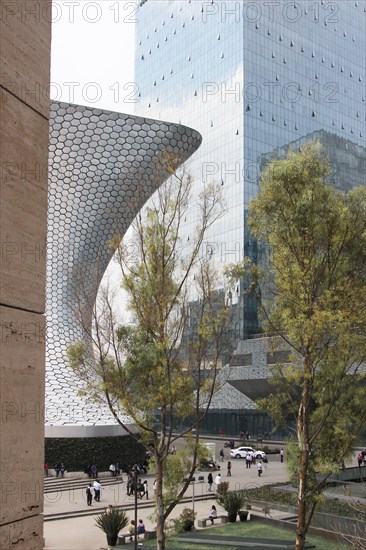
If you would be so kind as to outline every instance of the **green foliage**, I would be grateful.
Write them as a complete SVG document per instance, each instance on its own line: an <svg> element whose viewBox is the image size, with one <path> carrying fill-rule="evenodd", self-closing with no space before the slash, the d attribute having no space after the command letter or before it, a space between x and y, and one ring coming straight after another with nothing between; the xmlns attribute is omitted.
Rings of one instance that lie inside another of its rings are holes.
<svg viewBox="0 0 366 550"><path fill-rule="evenodd" d="M171 534L178 534L184 531L190 530L194 526L194 522L197 515L192 509L185 507L179 516L171 521Z"/></svg>
<svg viewBox="0 0 366 550"><path fill-rule="evenodd" d="M218 497L218 501L224 508L227 512L229 516L236 516L241 508L242 508L246 501L246 495L242 492L227 492L227 493Z"/></svg>
<svg viewBox="0 0 366 550"><path fill-rule="evenodd" d="M154 174L160 183L170 174L170 178L159 189L153 199L136 218L132 228L135 246L133 259L129 248L117 234L109 245L116 250L116 258L121 270L122 286L127 293L131 319L128 325L121 323L116 313L114 300L107 291L100 293L99 303L88 308L87 296L79 299L81 323L86 336L84 342L77 342L69 350L69 363L85 384L83 391L94 399L106 400L115 417L128 431L130 427L122 422L121 410L137 425L142 441L154 456L156 475L156 520L159 545L164 548L164 524L171 511L180 500L188 486L182 479L193 475L198 457L202 454L199 448L199 432L202 420L206 414L216 386L216 375L229 308L225 302L225 292L213 267L212 257L201 258L202 244L207 230L221 215L224 209L221 186L206 183L204 191L195 196L196 226L190 233L190 246L182 246L180 225L190 206L192 179L186 173L176 171L178 160L167 153L156 159ZM195 434L189 447L190 457L181 455L171 456L168 451L177 438L193 430ZM194 342L183 347L182 343L190 326L192 306L194 303L196 325ZM173 432L173 426L179 424L189 424L179 435Z"/></svg>
<svg viewBox="0 0 366 550"><path fill-rule="evenodd" d="M125 511L116 508L112 508L111 510L100 515L96 517L96 525L106 534L110 536L116 535L129 523L129 519Z"/></svg>
<svg viewBox="0 0 366 550"><path fill-rule="evenodd" d="M134 438L126 435L127 436L80 438L45 438L45 461L52 468L55 463L59 462L63 462L67 471L84 471L85 467L95 463L100 471L108 471L110 464L118 462L123 471L129 470L137 462L141 462L145 460L145 447Z"/></svg>
<svg viewBox="0 0 366 550"><path fill-rule="evenodd" d="M217 489L217 494L216 492L218 502L220 502L220 499L224 498L228 491L229 486L229 482L222 481L218 486Z"/></svg>
<svg viewBox="0 0 366 550"><path fill-rule="evenodd" d="M299 517L297 548L301 548L315 507L321 500L322 484L316 483L315 472L332 473L351 450L355 440L366 419L366 371L360 367L366 360L366 272L366 186L353 189L346 194L337 191L326 183L329 172L328 164L319 143L308 143L298 152L290 152L287 158L271 162L261 176L259 193L250 204L249 226L252 234L259 242L263 254L257 267L249 262L232 269L232 276L244 275L250 279L249 291L262 300L261 305L267 331L279 335L273 342L274 349L291 349L291 355L286 363L277 363L271 370L274 391L269 397L260 401L259 406L267 411L281 425L285 425L291 417L296 421L297 448L292 447L290 466L298 481L298 495Z"/></svg>

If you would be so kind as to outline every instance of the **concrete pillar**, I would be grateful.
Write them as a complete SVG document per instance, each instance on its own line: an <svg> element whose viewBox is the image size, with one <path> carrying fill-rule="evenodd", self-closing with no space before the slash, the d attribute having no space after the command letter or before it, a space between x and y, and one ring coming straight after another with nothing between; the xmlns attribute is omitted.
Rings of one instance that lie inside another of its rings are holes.
<svg viewBox="0 0 366 550"><path fill-rule="evenodd" d="M0 151L1 227L0 308L1 335L0 374L1 409L0 426L0 549L37 550L43 548L43 476L44 448L44 367L45 363L44 332L45 254L47 215L47 178L51 12L51 1L16 0L0 1Z"/></svg>

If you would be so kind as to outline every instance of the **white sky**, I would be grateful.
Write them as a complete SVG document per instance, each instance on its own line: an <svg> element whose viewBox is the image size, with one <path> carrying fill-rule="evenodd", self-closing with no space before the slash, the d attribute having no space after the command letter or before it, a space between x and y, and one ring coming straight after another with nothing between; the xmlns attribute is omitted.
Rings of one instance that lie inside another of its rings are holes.
<svg viewBox="0 0 366 550"><path fill-rule="evenodd" d="M134 52L135 24L137 20L137 2L125 0L100 0L96 2L85 0L54 0L52 16L51 85L51 99L65 102L91 106L124 113L133 113L135 108L134 95ZM115 263L111 262L106 272L104 282L108 281L112 288L118 288L121 280L120 270ZM125 296L120 290L121 310L125 310Z"/></svg>
<svg viewBox="0 0 366 550"><path fill-rule="evenodd" d="M100 0L96 2L85 0L53 0L52 26L51 99L108 109L113 111L130 113L134 112L134 36L137 19L137 2L125 0Z"/></svg>

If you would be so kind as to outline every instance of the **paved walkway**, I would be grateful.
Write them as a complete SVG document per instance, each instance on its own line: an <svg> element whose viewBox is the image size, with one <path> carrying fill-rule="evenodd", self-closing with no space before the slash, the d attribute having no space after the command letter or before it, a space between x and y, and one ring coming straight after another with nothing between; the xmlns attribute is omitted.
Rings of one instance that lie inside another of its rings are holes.
<svg viewBox="0 0 366 550"><path fill-rule="evenodd" d="M98 550L107 548L105 534L95 526L95 516L88 516L69 519L44 522L45 550ZM226 466L225 462L221 464L222 468L221 474L224 481L230 481L229 490L252 488L272 483L289 481L286 464L281 464L277 456L270 459L269 465L264 470L261 478L258 477L256 467L246 469L244 460L232 460L232 477L226 477ZM87 509L85 498L85 489L89 481L85 478L85 487L73 490L52 492L45 495L44 514L49 514ZM135 499L126 496L126 483L121 484L117 482L104 488L102 494L101 505L106 507L108 504L133 505ZM212 494L207 491L207 483L196 483L194 487L194 506L198 518L208 516L212 502ZM150 517L153 511L153 504L150 498L151 507L147 508L141 508L138 513L138 518L143 519L147 529L152 529L155 523ZM191 499L188 504L176 506L171 517L177 517L185 505L193 508L193 488L191 485L185 495ZM152 488L153 476L148 474L142 479L148 479L150 488ZM196 496L203 496L204 500L197 501ZM93 503L93 507L99 508L100 504ZM197 475L204 475L207 480L207 472L205 472ZM133 511L129 515L133 520ZM219 505L218 512L223 512ZM101 512L96 508L96 515ZM146 504L145 500L138 502Z"/></svg>

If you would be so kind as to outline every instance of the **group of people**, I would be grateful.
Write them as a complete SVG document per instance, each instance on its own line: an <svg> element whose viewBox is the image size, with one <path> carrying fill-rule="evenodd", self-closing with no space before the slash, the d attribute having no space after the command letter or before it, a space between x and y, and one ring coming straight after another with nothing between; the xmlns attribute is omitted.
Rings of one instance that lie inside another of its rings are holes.
<svg viewBox="0 0 366 550"><path fill-rule="evenodd" d="M86 489L87 503L88 507L92 505L93 497L96 502L100 502L101 500L101 494L102 488L100 483L98 479L96 479L93 483L91 482L89 483L87 488Z"/></svg>
<svg viewBox="0 0 366 550"><path fill-rule="evenodd" d="M142 534L144 534L146 530L145 527L144 523L142 519L138 520L137 528L134 520L132 520L128 529L130 540L132 542L136 532L137 532L137 537ZM109 504L107 508L105 513L110 513L113 509L113 505Z"/></svg>
<svg viewBox="0 0 366 550"><path fill-rule="evenodd" d="M119 475L121 470L118 461L116 464L112 463L109 467L109 471L111 472L113 478Z"/></svg>
<svg viewBox="0 0 366 550"><path fill-rule="evenodd" d="M62 478L63 477L65 472L65 468L63 463L61 462L59 462L54 465L55 472L57 478L60 474ZM48 464L47 467L47 471L46 476L48 476Z"/></svg>
<svg viewBox="0 0 366 550"><path fill-rule="evenodd" d="M131 521L129 528L130 541L132 542L136 532L137 532L137 537L142 534L144 534L146 530L145 527L144 523L142 519L140 519L137 524L137 528L134 520Z"/></svg>
<svg viewBox="0 0 366 550"><path fill-rule="evenodd" d="M137 498L141 499L145 496L147 500L149 498L148 493L148 481L146 480L142 481L139 477L136 482L133 473L129 473L127 480L126 490L127 492L127 496L133 496L136 491Z"/></svg>
<svg viewBox="0 0 366 550"><path fill-rule="evenodd" d="M215 481L211 472L210 473L209 471L207 480L208 484L208 491L212 493L213 487L214 482L216 486L216 490L217 492L218 488L222 481L221 475L222 474L218 473L215 478Z"/></svg>

